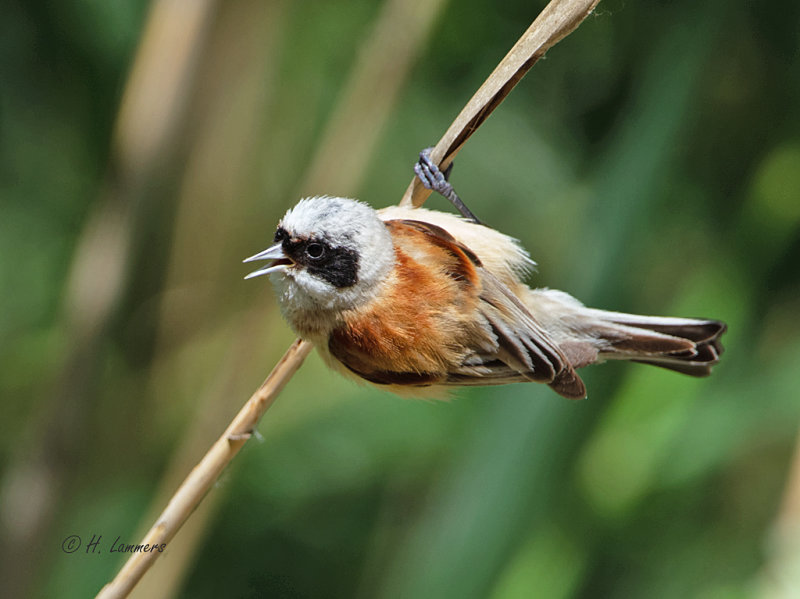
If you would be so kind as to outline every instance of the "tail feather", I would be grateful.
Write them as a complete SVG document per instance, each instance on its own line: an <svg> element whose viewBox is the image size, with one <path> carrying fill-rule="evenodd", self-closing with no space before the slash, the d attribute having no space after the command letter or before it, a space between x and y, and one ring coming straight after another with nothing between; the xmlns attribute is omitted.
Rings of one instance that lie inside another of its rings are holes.
<svg viewBox="0 0 800 599"><path fill-rule="evenodd" d="M700 363L660 360L630 359L634 362L656 366L694 377L705 377L710 375L713 363L708 363L704 364Z"/></svg>
<svg viewBox="0 0 800 599"><path fill-rule="evenodd" d="M697 342L710 341L719 337L726 329L725 323L714 320L667 317L653 317L598 310L592 310L592 312L602 314L604 319L615 323L649 330L677 337L682 337Z"/></svg>
<svg viewBox="0 0 800 599"><path fill-rule="evenodd" d="M600 357L608 359L624 359L657 366L692 376L700 377L709 375L713 366L717 363L724 350L720 338L727 328L724 322L712 320L650 317L592 310L608 327L601 328L601 339L605 346L600 348Z"/></svg>
<svg viewBox="0 0 800 599"><path fill-rule="evenodd" d="M628 360L657 366L692 376L707 376L724 351L721 339L727 328L726 324L717 320L645 316L588 308L565 292L548 289L530 289L525 297L527 305L536 319L544 324L549 331L554 331L560 347L575 369L610 359Z"/></svg>
<svg viewBox="0 0 800 599"><path fill-rule="evenodd" d="M623 325L600 329L602 338L614 352L621 353L656 355L662 355L667 354L675 356L685 355L692 356L696 354L695 343L689 339L678 337L649 330L645 332L640 329Z"/></svg>

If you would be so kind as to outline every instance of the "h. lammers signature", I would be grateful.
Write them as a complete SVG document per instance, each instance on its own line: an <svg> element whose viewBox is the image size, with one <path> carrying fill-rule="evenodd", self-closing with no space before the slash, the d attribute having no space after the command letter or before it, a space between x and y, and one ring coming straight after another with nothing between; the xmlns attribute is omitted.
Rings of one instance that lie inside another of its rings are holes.
<svg viewBox="0 0 800 599"><path fill-rule="evenodd" d="M108 550L111 553L150 553L155 551L160 553L164 551L166 547L167 543L155 544L144 543L142 544L127 544L120 541L120 536L117 536L111 544ZM69 535L62 542L62 551L66 553L74 553L80 549L83 543L82 538L78 535ZM85 544L85 553L102 553L103 549L100 544L103 536L92 534L91 540Z"/></svg>

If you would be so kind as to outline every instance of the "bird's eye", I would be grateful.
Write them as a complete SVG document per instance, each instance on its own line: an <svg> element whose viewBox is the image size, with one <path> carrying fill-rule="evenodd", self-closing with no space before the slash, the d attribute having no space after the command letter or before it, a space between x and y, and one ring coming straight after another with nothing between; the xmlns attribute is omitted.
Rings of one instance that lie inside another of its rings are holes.
<svg viewBox="0 0 800 599"><path fill-rule="evenodd" d="M324 257L325 253L325 248L322 244L313 242L307 245L305 250L306 254L310 259L314 260L318 260Z"/></svg>
<svg viewBox="0 0 800 599"><path fill-rule="evenodd" d="M287 236L287 235L286 231L282 228L278 228L275 233L274 238L274 242L277 243L283 241Z"/></svg>

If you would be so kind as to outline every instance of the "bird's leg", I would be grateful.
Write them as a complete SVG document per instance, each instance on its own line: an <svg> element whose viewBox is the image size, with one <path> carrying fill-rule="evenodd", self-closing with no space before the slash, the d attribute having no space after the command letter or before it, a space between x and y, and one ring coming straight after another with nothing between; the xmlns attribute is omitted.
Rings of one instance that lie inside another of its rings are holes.
<svg viewBox="0 0 800 599"><path fill-rule="evenodd" d="M420 152L420 157L418 162L414 166L414 171L422 183L426 188L437 192L443 196L454 205L457 210L467 219L477 224L481 224L477 217L470 211L455 192L453 186L449 183L448 179L453 167L452 162L443 173L431 159L430 154L432 148L426 148Z"/></svg>

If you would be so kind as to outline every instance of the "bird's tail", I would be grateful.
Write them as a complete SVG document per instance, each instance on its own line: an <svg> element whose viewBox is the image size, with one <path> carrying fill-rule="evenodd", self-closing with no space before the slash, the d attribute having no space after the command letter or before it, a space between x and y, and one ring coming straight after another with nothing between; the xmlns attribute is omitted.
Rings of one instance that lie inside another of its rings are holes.
<svg viewBox="0 0 800 599"><path fill-rule="evenodd" d="M558 313L558 322L551 322L548 328L562 331L558 343L575 368L610 359L628 360L658 366L692 376L708 376L724 351L720 338L727 328L725 323L715 320L644 316L587 308L567 294L559 291L538 289L531 292L529 306L538 309L541 320Z"/></svg>
<svg viewBox="0 0 800 599"><path fill-rule="evenodd" d="M600 335L598 353L599 359L623 359L662 367L692 376L700 377L710 375L712 366L716 365L724 350L720 338L727 328L724 322L713 320L643 316L597 310L590 310L605 325L598 328Z"/></svg>

